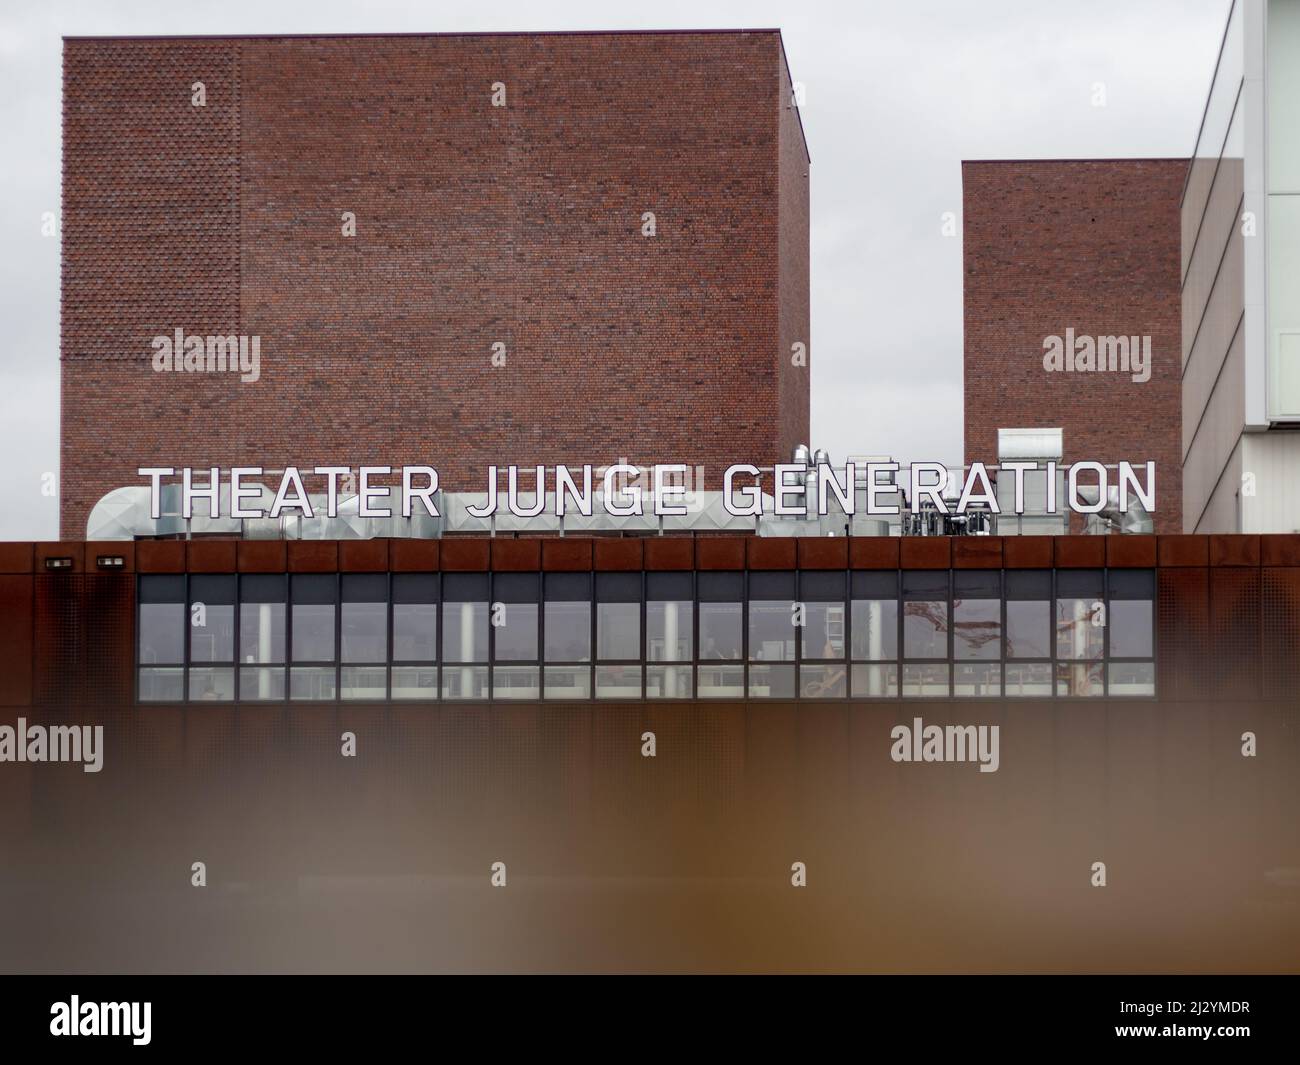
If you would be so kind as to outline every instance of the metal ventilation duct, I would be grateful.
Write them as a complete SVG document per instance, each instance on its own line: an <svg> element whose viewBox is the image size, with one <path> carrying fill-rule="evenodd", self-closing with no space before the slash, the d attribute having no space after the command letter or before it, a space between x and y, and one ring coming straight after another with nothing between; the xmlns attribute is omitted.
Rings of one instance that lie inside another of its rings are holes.
<svg viewBox="0 0 1300 1065"><path fill-rule="evenodd" d="M1134 494L1130 494L1127 511L1121 512L1118 487L1110 486L1107 490L1107 503L1101 511L1086 516L1086 532L1090 534L1104 534L1115 532L1126 534L1149 534L1153 532L1153 518ZM1080 485L1078 491L1080 498L1088 504L1095 504L1100 496L1097 486Z"/></svg>
<svg viewBox="0 0 1300 1065"><path fill-rule="evenodd" d="M1000 428L998 432L998 459L1000 463L1004 461L1061 461L1063 456L1063 428Z"/></svg>

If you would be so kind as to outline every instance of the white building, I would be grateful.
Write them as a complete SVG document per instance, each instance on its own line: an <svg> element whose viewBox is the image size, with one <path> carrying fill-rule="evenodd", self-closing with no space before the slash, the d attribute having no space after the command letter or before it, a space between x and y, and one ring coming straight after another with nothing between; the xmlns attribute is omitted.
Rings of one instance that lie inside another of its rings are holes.
<svg viewBox="0 0 1300 1065"><path fill-rule="evenodd" d="M1300 532L1300 0L1233 0L1182 201L1183 525L1186 533Z"/></svg>

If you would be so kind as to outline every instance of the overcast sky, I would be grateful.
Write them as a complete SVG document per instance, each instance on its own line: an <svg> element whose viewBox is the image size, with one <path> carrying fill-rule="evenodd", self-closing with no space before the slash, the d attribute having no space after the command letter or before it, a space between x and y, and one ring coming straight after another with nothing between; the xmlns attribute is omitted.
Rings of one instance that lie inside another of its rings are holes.
<svg viewBox="0 0 1300 1065"><path fill-rule="evenodd" d="M59 393L58 346L59 243L41 235L42 214L59 210L61 35L517 31L586 29L781 28L793 76L807 91L802 114L811 155L812 447L826 447L837 462L850 453L962 462L962 286L960 238L941 235L943 212L961 213L961 159L1185 156L1192 151L1230 0L994 0L717 3L701 0L614 5L586 0L493 0L487 3L224 0L220 3L5 0L0 16L0 312L11 334L0 355L0 539L53 539L57 534L56 500L41 490L58 470ZM1106 106L1093 106L1094 84L1104 84Z"/></svg>

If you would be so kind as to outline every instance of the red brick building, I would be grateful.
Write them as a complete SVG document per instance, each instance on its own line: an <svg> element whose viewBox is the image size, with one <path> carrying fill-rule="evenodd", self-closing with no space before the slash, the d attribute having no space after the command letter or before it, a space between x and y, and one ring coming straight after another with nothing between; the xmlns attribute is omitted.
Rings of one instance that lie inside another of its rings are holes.
<svg viewBox="0 0 1300 1065"><path fill-rule="evenodd" d="M1065 461L1155 461L1157 474L1156 531L1181 532L1181 419L1180 198L1188 163L1180 159L1134 160L989 161L963 162L965 462L996 462L998 428L1062 427ZM1142 371L1045 369L1048 337L1066 338L1070 329L1083 361L1088 337L1094 345L1109 338L1150 338L1150 360Z"/></svg>
<svg viewBox="0 0 1300 1065"><path fill-rule="evenodd" d="M64 536L84 537L88 512L107 490L142 482L137 466L434 464L448 489L478 488L488 463L681 462L705 466L710 483L731 462L776 463L808 436L808 368L791 365L791 345L809 342L808 158L779 31L622 33L228 38L68 38L64 56L61 528ZM257 380L227 372L155 372L153 337L260 337Z"/></svg>

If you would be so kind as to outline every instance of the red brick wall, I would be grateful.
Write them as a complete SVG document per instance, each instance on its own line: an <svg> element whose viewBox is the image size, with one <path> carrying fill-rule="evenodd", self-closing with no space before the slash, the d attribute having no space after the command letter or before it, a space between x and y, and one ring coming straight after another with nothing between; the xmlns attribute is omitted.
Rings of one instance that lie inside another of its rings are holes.
<svg viewBox="0 0 1300 1065"><path fill-rule="evenodd" d="M111 487L142 483L137 466L435 464L449 489L477 488L488 463L685 462L705 465L714 484L731 461L778 462L808 433L807 377L788 374L789 336L808 335L807 170L801 131L789 126L789 83L778 33L765 32L132 40L71 39L65 42L62 529L82 537L90 508ZM262 379L152 371L150 339L180 327L188 332L260 335ZM640 236L642 212L656 212L658 236ZM190 85L204 80L208 106L191 107ZM507 108L489 106L495 81L506 83ZM356 237L341 236L342 211L356 212ZM506 367L492 367L492 344L506 343Z"/></svg>
<svg viewBox="0 0 1300 1065"><path fill-rule="evenodd" d="M965 462L997 462L997 428L1062 426L1066 461L1156 461L1157 478L1157 532L1181 532L1181 470L1179 200L1187 165L1185 160L1132 160L963 162L964 270ZM1068 326L1079 336L1151 335L1151 378L1137 384L1125 373L1045 372L1043 339L1051 335L1064 336Z"/></svg>
<svg viewBox="0 0 1300 1065"><path fill-rule="evenodd" d="M68 538L84 538L89 510L109 488L138 483L136 465L178 465L175 456L195 457L229 428L242 393L227 380L200 374L154 374L150 339L178 327L201 334L239 333L238 51L227 42L190 42L66 41L64 55L62 302L61 311L61 529ZM198 80L206 85L207 107L191 107L191 85Z"/></svg>
<svg viewBox="0 0 1300 1065"><path fill-rule="evenodd" d="M778 374L780 430L779 445L782 461L788 461L796 445L811 444L809 420L811 360L813 356L809 305L810 161L791 85L785 85L779 97L780 180L779 189L779 353ZM792 361L792 346L795 342L805 345L806 365L796 367ZM786 61L782 49L781 60L783 72Z"/></svg>

